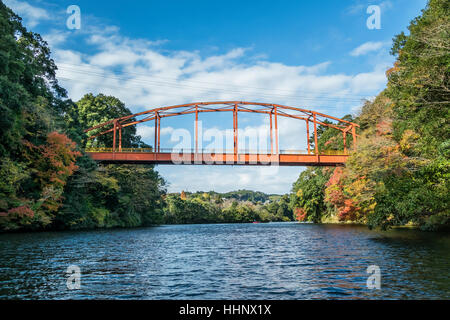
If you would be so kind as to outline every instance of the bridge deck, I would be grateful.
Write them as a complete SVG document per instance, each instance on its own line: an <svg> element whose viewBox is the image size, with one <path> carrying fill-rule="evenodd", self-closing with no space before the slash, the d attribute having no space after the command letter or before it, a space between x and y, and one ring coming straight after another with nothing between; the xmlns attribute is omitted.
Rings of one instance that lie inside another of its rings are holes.
<svg viewBox="0 0 450 320"><path fill-rule="evenodd" d="M186 153L182 154L163 152L148 153L142 152L86 152L95 161L108 164L159 164L178 165L182 164L187 165L251 165L257 166L266 165L293 166L343 166L349 155L324 155L302 154L275 154L271 155L261 154L232 154L226 153L206 154Z"/></svg>

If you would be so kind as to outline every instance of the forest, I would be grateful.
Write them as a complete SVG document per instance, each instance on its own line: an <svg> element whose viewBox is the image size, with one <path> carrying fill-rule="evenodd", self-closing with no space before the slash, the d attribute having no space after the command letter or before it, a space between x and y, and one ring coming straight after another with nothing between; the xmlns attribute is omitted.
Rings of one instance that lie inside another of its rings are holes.
<svg viewBox="0 0 450 320"><path fill-rule="evenodd" d="M291 209L288 195L279 196L273 195L267 195L261 192L256 192L245 190L225 193L221 194L216 192L201 192L191 193L185 192L168 194L165 200L167 205L164 211L164 223L171 224L210 223L238 223L288 221L293 221L293 213Z"/></svg>
<svg viewBox="0 0 450 320"><path fill-rule="evenodd" d="M367 224L371 228L387 229L398 226L414 226L426 230L448 229L450 214L449 186L450 182L450 133L449 114L450 20L449 1L431 0L419 16L408 25L409 34L400 33L393 40L391 52L396 58L394 66L386 72L388 80L387 87L372 101L366 101L359 113L353 120L360 125L358 148L351 153L345 167L332 169L309 168L301 174L293 186L291 204L296 219L300 221L325 222L350 222ZM342 149L342 142L333 130L322 128L318 143L320 149L337 150Z"/></svg>
<svg viewBox="0 0 450 320"><path fill-rule="evenodd" d="M358 145L355 149L348 140L348 148L353 150L345 167L331 168L306 168L292 186L292 193L282 196L244 190L226 193L207 192L168 194L165 181L151 165L98 165L82 152L92 144L83 130L111 119L132 114L125 104L115 97L89 93L76 102L68 99L66 90L59 85L55 75L57 67L51 57L50 49L40 35L27 30L23 25L20 17L0 2L0 139L0 231L81 229L143 226L167 223L216 223L285 221L336 222L363 223L372 228L386 229L397 226L413 225L426 230L449 228L449 161L450 151L449 118L450 14L448 1L430 0L422 14L411 22L408 35L401 33L394 38L391 53L397 58L394 66L386 72L389 84L373 101L366 101L357 116L349 115L344 118L360 124ZM320 150L343 150L343 145L335 130L320 126L318 144ZM123 129L123 147L148 147L136 133L136 129L130 126ZM107 137L95 140L95 147L107 146Z"/></svg>

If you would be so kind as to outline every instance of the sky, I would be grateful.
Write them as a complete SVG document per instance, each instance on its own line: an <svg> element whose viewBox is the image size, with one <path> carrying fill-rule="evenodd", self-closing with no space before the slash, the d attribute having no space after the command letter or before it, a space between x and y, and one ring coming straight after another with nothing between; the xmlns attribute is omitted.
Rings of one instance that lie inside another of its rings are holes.
<svg viewBox="0 0 450 320"><path fill-rule="evenodd" d="M35 1L2 0L20 16L27 28L42 35L49 45L58 68L57 78L72 100L77 101L86 93L113 95L123 101L133 113L158 107L201 101L237 100L274 103L308 109L339 117L349 114L356 115L365 99L373 99L386 85L385 71L392 66L394 59L389 53L393 37L402 31L407 32L407 25L426 5L426 0L389 0L247 1L184 0L120 1ZM244 189L281 194L288 192L304 167L193 166L159 165L155 169L167 180L169 192L214 190L220 192ZM304 125L292 119L279 119L279 149L306 150L306 132ZM177 145L173 135L182 127L192 133L194 126L193 115L163 119L161 123L161 146L167 148ZM232 128L232 113L217 113L212 116L201 115L202 129L226 130ZM263 115L239 115L239 127L243 130L267 130L269 121ZM138 126L137 131L148 144L153 145L154 126L148 122ZM367 9L374 4L380 9L379 27L371 28L374 11ZM73 29L73 10L67 10L73 4L80 9L80 25Z"/></svg>

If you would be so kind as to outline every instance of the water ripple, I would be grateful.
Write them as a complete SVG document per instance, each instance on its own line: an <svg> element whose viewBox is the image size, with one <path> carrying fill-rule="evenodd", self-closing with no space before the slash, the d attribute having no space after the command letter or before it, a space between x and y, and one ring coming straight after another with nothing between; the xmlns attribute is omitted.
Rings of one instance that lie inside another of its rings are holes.
<svg viewBox="0 0 450 320"><path fill-rule="evenodd" d="M319 225L290 223L262 224L182 225L124 230L110 230L79 232L0 234L0 299L7 299L450 299L450 239L448 234L430 234L407 230L379 233L357 226ZM366 288L367 267L373 264L381 266L382 290L370 290ZM81 290L68 290L66 286L66 268L73 263L81 268Z"/></svg>

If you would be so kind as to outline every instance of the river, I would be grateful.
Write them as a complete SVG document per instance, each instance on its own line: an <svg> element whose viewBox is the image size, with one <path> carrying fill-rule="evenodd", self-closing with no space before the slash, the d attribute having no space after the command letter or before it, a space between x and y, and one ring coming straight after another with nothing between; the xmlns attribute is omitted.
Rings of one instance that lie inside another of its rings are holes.
<svg viewBox="0 0 450 320"><path fill-rule="evenodd" d="M400 230L385 232L370 231L365 226L337 225L321 225L290 223L254 224L168 225L146 228L67 232L0 234L0 299L450 299L450 234L428 233L410 230ZM70 264L80 267L80 289L68 290L66 270ZM368 289L366 283L370 275L366 271L369 265L377 265L380 269L381 289Z"/></svg>

